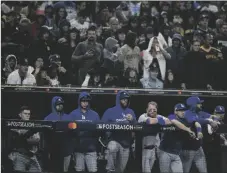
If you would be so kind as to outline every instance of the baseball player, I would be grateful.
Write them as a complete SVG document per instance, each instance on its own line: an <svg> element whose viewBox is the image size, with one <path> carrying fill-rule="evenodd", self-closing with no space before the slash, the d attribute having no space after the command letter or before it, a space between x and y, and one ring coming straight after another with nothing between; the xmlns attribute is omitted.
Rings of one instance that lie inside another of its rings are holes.
<svg viewBox="0 0 227 173"><path fill-rule="evenodd" d="M181 161L182 159L184 173L189 173L191 167L193 161L200 173L207 173L207 167L205 155L202 146L202 140L203 136L202 129L201 125L209 124L213 127L217 127L218 123L210 119L210 114L207 113L202 111L202 106L203 100L200 100L200 98L196 96L192 96L187 99L187 104L189 108L189 110L185 111L185 118L189 124L190 127L195 127L195 129L197 133L197 138L192 140L189 136L183 143L183 149L180 156L181 156Z"/></svg>
<svg viewBox="0 0 227 173"><path fill-rule="evenodd" d="M54 172L68 172L69 167L71 158L72 153L73 155L74 147L71 133L60 132L56 132L52 131L49 133L45 133L45 137L48 145L48 151L50 156L51 166L51 170L52 168ZM64 113L64 101L61 97L57 96L56 96L52 98L51 106L52 108L52 113L45 117L44 121L71 121L70 116Z"/></svg>
<svg viewBox="0 0 227 173"><path fill-rule="evenodd" d="M132 138L132 132L107 132L106 134L109 139L109 142L107 146L107 164L106 169L108 173L110 172L123 173L126 167L129 157L129 149L131 144ZM130 100L130 95L125 91L120 91L117 93L116 100L116 106L108 109L105 112L102 118L103 123L104 122L114 122L120 124L127 124L136 122L136 117L134 112L132 109L128 108Z"/></svg>
<svg viewBox="0 0 227 173"><path fill-rule="evenodd" d="M75 168L78 173L81 173L85 171L85 164L86 164L88 172L92 172L93 173L97 172L97 154L96 150L97 140L98 137L96 132L84 131L79 131L77 135L78 135L78 140L76 144L75 161ZM86 92L82 92L79 96L78 101L78 108L74 110L70 113L70 117L77 122L81 122L92 123L99 122L100 120L98 113L92 110L90 106L91 98L90 94Z"/></svg>
<svg viewBox="0 0 227 173"><path fill-rule="evenodd" d="M42 171L41 167L38 161L36 155L37 150L38 152L38 146L40 141L40 137L39 133L32 131L34 130L18 129L12 129L11 131L14 141L12 142L11 140L13 147L13 151L9 154L9 158L12 162L14 171L18 171L27 172L25 171L32 172L37 172L35 173L42 172ZM25 106L22 106L19 115L20 119L26 121L30 120L31 111L29 107Z"/></svg>
<svg viewBox="0 0 227 173"><path fill-rule="evenodd" d="M184 118L184 113L186 109L185 105L180 103L174 106L174 114L169 115L168 118L171 122L173 124L178 127L182 131L175 131L173 132L169 131L165 132L160 144L159 149L158 156L159 154L160 172L162 173L166 173L171 171L173 173L183 173L183 168L182 163L180 157L180 153L182 149L182 144L184 136L188 136L189 134L192 138L196 138L194 133L191 129L187 127L187 124Z"/></svg>
<svg viewBox="0 0 227 173"><path fill-rule="evenodd" d="M159 134L157 133L150 132L146 134L144 134L142 141L142 172L145 173L150 173L154 164L154 162L156 159L156 148L159 146L160 142ZM157 103L152 101L148 103L147 111L148 112L141 115L138 120L139 123L153 124L157 124L157 123L161 125L169 124L170 123L167 118L163 117L162 115L158 115L157 113L157 109L158 107Z"/></svg>
<svg viewBox="0 0 227 173"><path fill-rule="evenodd" d="M210 173L215 172L222 172L221 167L221 161L222 151L221 146L226 143L227 146L227 136L224 134L219 134L215 133L216 129L212 128L208 123L207 128L203 128L205 129L204 134L204 142L203 144L204 150L207 160L208 169ZM210 118L220 123L220 124L224 124L223 119L224 121L225 109L223 106L216 106L214 113Z"/></svg>

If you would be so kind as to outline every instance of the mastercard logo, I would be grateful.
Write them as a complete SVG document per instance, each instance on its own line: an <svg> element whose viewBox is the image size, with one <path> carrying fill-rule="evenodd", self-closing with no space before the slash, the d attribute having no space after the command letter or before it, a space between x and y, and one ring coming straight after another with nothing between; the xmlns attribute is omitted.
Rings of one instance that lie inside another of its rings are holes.
<svg viewBox="0 0 227 173"><path fill-rule="evenodd" d="M70 129L76 129L77 128L77 124L74 122L70 123L68 125L69 130Z"/></svg>

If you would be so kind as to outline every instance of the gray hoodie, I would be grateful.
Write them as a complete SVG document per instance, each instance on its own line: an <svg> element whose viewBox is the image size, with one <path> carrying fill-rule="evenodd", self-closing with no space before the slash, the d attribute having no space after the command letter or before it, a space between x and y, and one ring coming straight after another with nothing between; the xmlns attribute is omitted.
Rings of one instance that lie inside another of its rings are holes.
<svg viewBox="0 0 227 173"><path fill-rule="evenodd" d="M104 59L103 67L108 70L108 73L113 74L122 70L123 70L123 62L122 64L119 60L119 56L121 55L121 52L119 48L118 49L114 54L113 49L115 47L118 42L117 40L111 37L110 37L106 39L105 43L105 47L103 51L103 55Z"/></svg>

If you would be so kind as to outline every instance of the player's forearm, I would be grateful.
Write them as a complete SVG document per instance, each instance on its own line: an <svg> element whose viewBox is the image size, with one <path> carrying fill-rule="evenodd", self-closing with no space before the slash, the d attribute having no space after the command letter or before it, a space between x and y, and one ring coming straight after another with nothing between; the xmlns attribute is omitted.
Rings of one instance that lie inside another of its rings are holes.
<svg viewBox="0 0 227 173"><path fill-rule="evenodd" d="M171 121L172 123L173 124L180 129L188 132L188 131L191 129L187 127L182 123L176 120L173 120Z"/></svg>

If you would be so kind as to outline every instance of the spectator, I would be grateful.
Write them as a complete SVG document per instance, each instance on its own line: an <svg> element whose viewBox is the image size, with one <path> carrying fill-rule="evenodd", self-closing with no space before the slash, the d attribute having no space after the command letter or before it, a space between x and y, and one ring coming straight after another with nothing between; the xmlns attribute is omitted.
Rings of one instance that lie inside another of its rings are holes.
<svg viewBox="0 0 227 173"><path fill-rule="evenodd" d="M170 59L171 58L170 54L166 52L163 48L161 42L160 44L160 40L156 37L152 37L154 38L151 38L147 49L144 51L143 52L143 78L148 78L149 76L149 68L151 64L155 62L158 64L157 68L159 69L160 73L159 72L160 77L157 77L164 81L165 80L166 70L166 59Z"/></svg>
<svg viewBox="0 0 227 173"><path fill-rule="evenodd" d="M65 18L69 21L75 18L76 17L76 13L78 12L76 9L77 6L79 6L79 2L76 3L78 3L76 7L76 5L75 2L69 1L59 1L58 3L57 1L54 5L54 9L58 9L63 8L66 10L67 17Z"/></svg>
<svg viewBox="0 0 227 173"><path fill-rule="evenodd" d="M15 69L16 71L17 64L17 60L16 56L11 54L12 55L8 55L5 59L5 64L3 69L2 70L2 84L6 84L5 83L10 73L12 73Z"/></svg>
<svg viewBox="0 0 227 173"><path fill-rule="evenodd" d="M59 55L55 54L56 55L51 55L49 58L50 62L50 66L47 71L47 73L50 78L51 86L56 86L70 84L70 78L71 80L70 73L70 72L64 68L61 64L61 60Z"/></svg>
<svg viewBox="0 0 227 173"><path fill-rule="evenodd" d="M199 16L199 19L197 28L195 32L194 31L194 35L199 35L201 38L202 39L201 42L203 45L203 41L204 42L206 38L206 34L211 33L214 35L214 33L211 28L208 27L209 21L209 17L207 12L206 11L202 12Z"/></svg>
<svg viewBox="0 0 227 173"><path fill-rule="evenodd" d="M184 59L182 59L182 66L180 67L181 71L181 83L182 81L181 87L184 89L205 89L206 87L206 75L207 75L205 71L206 58L204 54L203 53L199 51L200 47L200 41L196 40L194 40L192 45L192 49L188 52L186 54Z"/></svg>
<svg viewBox="0 0 227 173"><path fill-rule="evenodd" d="M36 76L37 87L38 86L51 86L52 85L51 81L52 82L50 78L47 74L47 71L46 70L42 68L42 70L41 68L39 72Z"/></svg>
<svg viewBox="0 0 227 173"><path fill-rule="evenodd" d="M39 12L37 9L35 21L32 23L32 33L31 33L34 39L36 39L39 33L42 26L45 25L46 21L46 17L45 17L44 13L39 13Z"/></svg>
<svg viewBox="0 0 227 173"><path fill-rule="evenodd" d="M60 24L59 25L59 38L58 42L63 42L67 41L68 33L69 35L70 23L66 20L62 20Z"/></svg>
<svg viewBox="0 0 227 173"><path fill-rule="evenodd" d="M39 57L38 57L35 62L34 65L35 68L32 68L31 73L32 71L32 74L36 77L40 72L44 65L43 58Z"/></svg>
<svg viewBox="0 0 227 173"><path fill-rule="evenodd" d="M86 16L87 18L86 14L87 15L85 11L80 11L77 15L77 19L72 19L70 22L72 28L75 28L80 31L80 38L84 40L86 37L86 33L89 27L89 22L86 21Z"/></svg>
<svg viewBox="0 0 227 173"><path fill-rule="evenodd" d="M154 36L153 32L153 28L151 27L147 27L145 31L145 37L143 41L139 40L139 44L138 45L141 51L143 50L147 50L146 49L148 46L150 39Z"/></svg>
<svg viewBox="0 0 227 173"><path fill-rule="evenodd" d="M125 43L126 33L124 29L121 28L117 30L117 38L116 39L118 40L118 44L120 45L121 48Z"/></svg>
<svg viewBox="0 0 227 173"><path fill-rule="evenodd" d="M85 77L90 69L94 68L95 66L101 62L103 47L102 45L96 42L96 28L93 26L92 26L88 29L87 34L87 40L79 43L74 51L72 56L72 60L74 63L78 63L80 68L78 70L78 81L79 85L81 85L85 79Z"/></svg>
<svg viewBox="0 0 227 173"><path fill-rule="evenodd" d="M12 85L34 85L36 84L36 80L34 76L30 73L28 71L28 59L22 58L20 58L19 65L19 69L14 71L10 73L7 79L7 84Z"/></svg>
<svg viewBox="0 0 227 173"><path fill-rule="evenodd" d="M142 78L140 81L144 89L145 88L150 88L159 89L163 89L163 82L161 81L157 78L158 76L159 70L157 66L158 65L152 64L151 65L149 68L149 77L147 78Z"/></svg>
<svg viewBox="0 0 227 173"><path fill-rule="evenodd" d="M205 70L207 75L206 79L207 81L207 88L213 89L214 88L218 89L218 88L222 87L220 85L220 81L224 80L223 79L221 72L221 63L223 63L223 57L222 52L218 49L214 48L211 44L213 43L213 35L209 34L206 34L206 38L204 44L201 46L200 51L204 53L206 58Z"/></svg>
<svg viewBox="0 0 227 173"><path fill-rule="evenodd" d="M110 80L113 79L116 83L113 85L117 85L117 81L121 79L118 78L123 75L123 72L124 68L123 64L119 59L122 53L120 47L119 49L118 41L115 39L110 37L106 39L105 43L105 47L103 51L103 57L104 61L102 67L104 68L105 82L106 80L105 85L108 86L108 83L112 83L114 81Z"/></svg>
<svg viewBox="0 0 227 173"><path fill-rule="evenodd" d="M66 19L67 15L66 9L64 7L60 7L56 9L55 16L55 23L56 21L55 25L59 28L60 25L62 21L64 21Z"/></svg>
<svg viewBox="0 0 227 173"><path fill-rule="evenodd" d="M123 79L120 84L120 86L124 87L133 88L137 88L141 86L139 79L139 75L136 70L137 69L127 68L124 74L124 78L121 79Z"/></svg>
<svg viewBox="0 0 227 173"><path fill-rule="evenodd" d="M179 71L180 63L184 57L186 53L186 51L184 47L182 45L182 38L180 34L174 34L172 39L172 43L173 43L171 47L167 48L166 50L170 55L171 57L172 58L167 61L168 67L168 69L172 70L173 75L174 73L175 78L177 78L180 72Z"/></svg>
<svg viewBox="0 0 227 173"><path fill-rule="evenodd" d="M180 80L176 80L174 73L173 74L172 70L168 70L167 73L167 78L164 84L164 87L170 89L175 89L179 88L179 84L178 81Z"/></svg>
<svg viewBox="0 0 227 173"><path fill-rule="evenodd" d="M132 32L129 32L126 37L125 45L121 47L121 51L122 53L120 57L119 56L120 61L124 63L124 70L126 70L128 68L135 68L138 74L139 72L139 63L141 59L140 55L140 51L139 47L136 46L136 33Z"/></svg>
<svg viewBox="0 0 227 173"><path fill-rule="evenodd" d="M45 67L47 67L49 64L49 56L53 54L54 54L55 50L55 44L51 39L51 34L49 30L46 26L42 26L40 30L40 32L38 36L38 40L37 40L32 44L30 54L31 61L35 61L33 59L34 55L41 57L43 57L43 59Z"/></svg>

